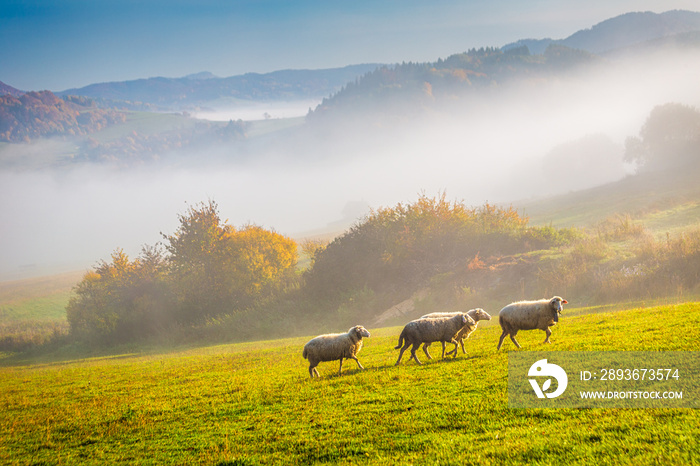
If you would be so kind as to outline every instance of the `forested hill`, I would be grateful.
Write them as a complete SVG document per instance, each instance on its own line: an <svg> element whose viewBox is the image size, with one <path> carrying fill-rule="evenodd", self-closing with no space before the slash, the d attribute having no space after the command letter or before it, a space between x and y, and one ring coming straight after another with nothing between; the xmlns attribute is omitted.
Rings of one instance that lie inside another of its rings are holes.
<svg viewBox="0 0 700 466"><path fill-rule="evenodd" d="M554 44L549 46L543 55L532 55L526 47L504 50L493 47L474 49L428 63L403 63L392 67L384 66L350 83L338 93L324 100L310 115L311 119L350 112L354 110L406 114L421 111L421 107L433 107L437 104L454 102L466 92L475 89L483 90L496 87L516 79L521 82L531 80L539 82L560 76L579 67L601 62L601 58L588 52Z"/></svg>
<svg viewBox="0 0 700 466"><path fill-rule="evenodd" d="M11 95L17 97L21 96L24 92L6 84L1 81L0 82L0 96L7 95Z"/></svg>
<svg viewBox="0 0 700 466"><path fill-rule="evenodd" d="M632 12L606 20L588 29L581 30L562 40L544 39L524 39L504 46L504 50L525 46L534 54L542 54L551 43L584 50L598 54L637 45L644 42L700 30L700 12L674 10L658 14L651 12Z"/></svg>
<svg viewBox="0 0 700 466"><path fill-rule="evenodd" d="M116 123L125 121L126 117L124 113L108 109L99 109L91 99L73 96L69 96L64 99L59 98L49 91L27 92L16 97L10 94L0 96L0 141L9 142L28 142L33 139L54 136L72 136L89 134Z"/></svg>
<svg viewBox="0 0 700 466"><path fill-rule="evenodd" d="M377 68L378 64L361 64L339 68L316 70L282 70L264 74L254 73L221 78L206 72L179 78L158 77L128 81L93 84L79 89L69 89L56 94L61 95L77 95L103 100L136 102L156 106L161 109L178 110L204 105L221 99L251 101L298 100L322 98L336 92L344 85L360 76Z"/></svg>
<svg viewBox="0 0 700 466"><path fill-rule="evenodd" d="M560 41L554 41L549 39L520 41L500 48L488 47L455 54L435 62L419 63L404 63L393 66L384 66L350 83L338 93L325 99L310 116L317 121L359 110L364 118L371 112L381 118L391 115L411 116L429 109L436 109L441 102L456 107L464 104L463 97L473 95L470 91L479 90L480 95L516 80L521 84L531 84L536 87L597 65L603 68L614 65L614 60L633 50L636 57L648 58L662 46L696 50L700 50L700 13L685 11L671 11L663 14L645 13L630 13L603 22ZM616 52L614 59L610 52ZM654 66L650 60L647 66Z"/></svg>

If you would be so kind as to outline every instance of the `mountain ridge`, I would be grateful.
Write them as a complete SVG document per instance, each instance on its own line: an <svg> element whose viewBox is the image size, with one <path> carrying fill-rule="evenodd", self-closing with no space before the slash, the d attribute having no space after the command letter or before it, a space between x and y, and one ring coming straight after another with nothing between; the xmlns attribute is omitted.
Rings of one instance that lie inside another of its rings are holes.
<svg viewBox="0 0 700 466"><path fill-rule="evenodd" d="M362 76L386 65L373 63L315 70L301 69L279 70L267 73L252 72L228 77L218 77L208 71L204 71L177 78L153 77L124 81L94 83L83 87L54 92L57 96L76 95L95 99L101 107L119 106L126 108L166 111L181 111L213 106L234 105L243 102L285 101L319 99L330 96ZM589 28L580 30L563 39L523 39L500 47L504 52L527 45L530 54L541 55L550 45L558 45L599 55L617 50L638 47L642 44L700 31L700 13L687 10L671 10L663 13L641 12L629 12L600 22ZM0 87L0 94L20 95L24 92L5 85ZM133 105L123 105L127 102Z"/></svg>
<svg viewBox="0 0 700 466"><path fill-rule="evenodd" d="M15 88L1 81L0 82L0 96L9 95L15 97L19 97L25 93L25 92Z"/></svg>
<svg viewBox="0 0 700 466"><path fill-rule="evenodd" d="M60 96L77 95L93 98L120 101L140 102L158 106L164 109L179 110L183 108L204 106L219 99L233 99L243 101L296 100L325 97L358 76L374 70L379 64L359 64L342 67L317 70L279 70L267 73L257 73L251 72L240 75L220 78L208 72L201 72L178 78L154 77L127 81L96 83L80 88L73 88L55 93Z"/></svg>
<svg viewBox="0 0 700 466"><path fill-rule="evenodd" d="M700 12L685 10L671 10L663 13L643 12L629 12L603 21L589 28L580 30L563 39L524 39L504 45L501 49L508 50L526 45L531 53L539 55L543 53L550 44L562 45L572 48L585 50L592 53L601 54L617 49L625 48L652 40L688 32L700 30Z"/></svg>

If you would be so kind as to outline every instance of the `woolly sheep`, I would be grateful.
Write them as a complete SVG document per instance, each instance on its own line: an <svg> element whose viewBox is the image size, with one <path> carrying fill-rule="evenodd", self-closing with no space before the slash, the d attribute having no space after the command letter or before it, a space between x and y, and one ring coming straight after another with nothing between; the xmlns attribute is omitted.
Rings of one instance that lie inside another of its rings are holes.
<svg viewBox="0 0 700 466"><path fill-rule="evenodd" d="M460 314L448 317L440 317L414 320L406 324L400 335L398 344L395 349L401 348L399 356L395 365L399 365L404 352L409 346L413 345L410 359L414 359L419 364L421 364L416 355L416 351L422 343L429 343L439 341L442 343L442 357L445 358L445 342L455 343L455 350L458 344L455 340L455 335L465 326L470 326L475 324L474 320L465 314ZM431 357L424 346L424 351L430 360Z"/></svg>
<svg viewBox="0 0 700 466"><path fill-rule="evenodd" d="M505 337L509 335L514 344L519 348L521 348L520 344L516 341L515 336L519 330L527 330L538 329L546 332L546 337L543 343L550 343L549 339L552 332L549 328L558 322L559 315L562 311L562 304L568 304L568 301L558 296L548 299L544 299L536 301L524 301L512 303L504 307L499 313L499 323L503 330L496 350L500 350Z"/></svg>
<svg viewBox="0 0 700 466"><path fill-rule="evenodd" d="M329 361L340 360L340 365L338 375L342 372L343 358L354 359L360 369L365 369L356 357L363 345L362 337L370 337L370 333L361 325L358 325L349 329L347 333L335 334L328 334L317 336L305 344L303 351L303 357L309 361L309 369L310 377L320 376L316 367L320 362Z"/></svg>
<svg viewBox="0 0 700 466"><path fill-rule="evenodd" d="M476 329L480 320L491 320L491 316L481 308L476 308L468 311L465 314L472 318L475 323L473 326L467 325L462 328L455 337L455 340L459 343L464 354L466 354L464 344L464 340L468 338ZM433 313L422 316L421 319L461 314L461 312L456 312L452 313ZM424 346L424 350L427 354L427 348L431 345L427 342ZM454 352L456 355L456 348L445 354L449 355Z"/></svg>

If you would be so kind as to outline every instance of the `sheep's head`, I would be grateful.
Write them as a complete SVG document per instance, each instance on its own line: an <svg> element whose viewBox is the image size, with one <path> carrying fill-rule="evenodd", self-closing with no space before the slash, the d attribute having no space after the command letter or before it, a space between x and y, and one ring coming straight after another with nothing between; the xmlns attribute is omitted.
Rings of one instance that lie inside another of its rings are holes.
<svg viewBox="0 0 700 466"><path fill-rule="evenodd" d="M358 338L359 340L363 337L370 337L370 333L362 326L358 325L350 329L348 333L354 332Z"/></svg>
<svg viewBox="0 0 700 466"><path fill-rule="evenodd" d="M554 322L558 322L558 318L559 314L563 311L563 304L568 304L568 301L558 296L554 296L550 301L550 304L554 312Z"/></svg>
<svg viewBox="0 0 700 466"><path fill-rule="evenodd" d="M491 316L481 308L477 308L470 311L469 310L469 314L473 319L473 320L477 322L481 320L491 320Z"/></svg>

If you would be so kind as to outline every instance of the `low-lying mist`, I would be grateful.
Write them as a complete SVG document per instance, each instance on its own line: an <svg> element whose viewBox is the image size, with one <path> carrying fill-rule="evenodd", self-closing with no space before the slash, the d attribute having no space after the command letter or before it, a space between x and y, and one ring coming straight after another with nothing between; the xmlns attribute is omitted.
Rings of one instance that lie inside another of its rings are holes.
<svg viewBox="0 0 700 466"><path fill-rule="evenodd" d="M151 245L161 240L160 232L172 234L178 226L178 216L191 204L212 199L218 203L221 216L236 227L251 222L297 238L315 231L330 230L338 233L365 213L357 205L375 208L415 200L421 191L431 196L444 190L449 198L476 205L485 203L515 203L519 200L568 192L620 179L633 170L622 161L625 137L636 136L653 107L672 101L700 107L700 61L698 55L661 55L656 59L610 66L545 83L531 81L491 90L448 109L432 108L421 117L370 131L349 123L326 134L313 133L315 138L283 138L249 146L260 150L239 164L230 147L221 147L211 152L188 154L188 162L182 166L155 164L129 169L116 169L106 165L86 164L57 169L10 169L0 172L0 195L3 217L0 227L0 280L79 269L87 269L119 247L132 257L138 254L143 244ZM346 121L362 121L361 114ZM232 161L221 162L223 153Z"/></svg>
<svg viewBox="0 0 700 466"><path fill-rule="evenodd" d="M321 99L308 99L310 100L288 101L252 102L240 102L236 105L228 104L224 102L219 106L209 108L205 108L192 112L192 117L213 121L227 121L231 120L235 121L239 120L250 121L278 118L291 118L305 116L309 110L315 108L321 101Z"/></svg>

